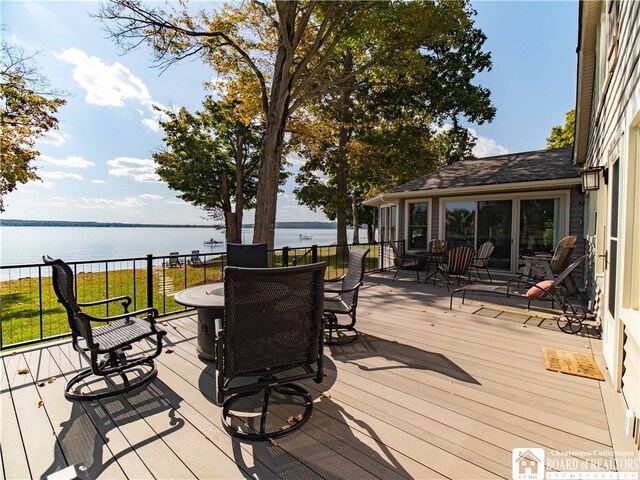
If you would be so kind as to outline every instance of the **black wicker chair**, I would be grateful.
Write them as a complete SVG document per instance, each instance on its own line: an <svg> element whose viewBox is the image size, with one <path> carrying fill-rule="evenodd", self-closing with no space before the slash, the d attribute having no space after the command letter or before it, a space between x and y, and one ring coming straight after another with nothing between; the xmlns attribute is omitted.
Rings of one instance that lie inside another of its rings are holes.
<svg viewBox="0 0 640 480"><path fill-rule="evenodd" d="M266 243L252 244L233 244L231 243L227 245L227 265L229 266L255 268L268 268L268 251Z"/></svg>
<svg viewBox="0 0 640 480"><path fill-rule="evenodd" d="M313 399L305 389L293 382L313 377L316 383L323 382L323 285L325 262L303 266L267 269L227 267L225 274L225 301L224 320L216 318L217 380L217 400L222 406L221 416L224 427L231 435L250 440L264 440L289 434L306 422L312 413ZM289 422L278 422L276 417L269 415L269 404L274 391L280 403L285 402L302 411L299 415L293 414ZM256 397L257 405L245 398L263 393L261 397ZM247 418L240 418L240 412L246 412Z"/></svg>
<svg viewBox="0 0 640 480"><path fill-rule="evenodd" d="M61 260L43 256L43 261L52 267L53 275L53 286L59 302L65 307L72 335L72 347L89 362L90 367L82 370L68 382L65 388L65 398L77 400L91 400L108 397L129 391L147 383L157 375L157 370L153 359L162 352L162 337L167 333L156 327L154 322L159 312L152 307L128 313L128 308L132 301L127 295L92 302L80 303L75 298L73 285L74 277L71 268ZM120 302L124 309L124 314L101 318L92 316L83 312L81 307L103 305L112 302ZM151 352L142 352L128 358L124 352L132 349L132 344L146 339L156 346ZM104 377L113 387L96 391L82 390L82 383L91 385L97 378L89 381L91 376ZM114 381L116 376L121 377L122 383L118 384ZM135 318L138 314L147 314L145 319ZM92 322L102 322L102 326L92 326ZM130 380L126 373L133 374L136 379Z"/></svg>
<svg viewBox="0 0 640 480"><path fill-rule="evenodd" d="M358 333L355 328L356 320L356 312L359 288L362 284L365 267L365 259L370 250L355 248L349 252L349 263L347 273L343 277L326 281L325 288L324 309L326 322L325 327L329 334L326 344L331 345L348 343L356 340ZM339 323L337 319L338 314L350 316L350 322L346 324ZM334 338L334 333L343 333L347 331L353 332L353 335L342 335Z"/></svg>

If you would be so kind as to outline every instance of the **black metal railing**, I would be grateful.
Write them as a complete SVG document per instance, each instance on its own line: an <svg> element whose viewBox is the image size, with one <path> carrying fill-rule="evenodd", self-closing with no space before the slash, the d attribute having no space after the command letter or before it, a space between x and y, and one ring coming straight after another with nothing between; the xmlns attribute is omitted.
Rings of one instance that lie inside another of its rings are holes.
<svg viewBox="0 0 640 480"><path fill-rule="evenodd" d="M179 255L176 262L175 256L158 256L148 255L141 257L67 262L74 272L76 297L81 302L124 295L130 296L133 300L131 308L156 307L162 316L183 312L189 308L177 304L173 299L173 295L184 288L223 281L226 253L202 253L197 255L200 261L194 261L196 256L192 254ZM57 301L51 280L51 267L41 264L0 266L0 350L18 347L59 338L70 335L66 311ZM377 272L392 264L385 244L381 242L373 244L312 246L270 250L270 264L274 267L301 265L323 261L327 263L327 278L335 278L344 274L348 266L348 252L350 248L368 248L370 252L367 258L366 273ZM95 316L106 316L118 314L108 304L91 308L88 312Z"/></svg>

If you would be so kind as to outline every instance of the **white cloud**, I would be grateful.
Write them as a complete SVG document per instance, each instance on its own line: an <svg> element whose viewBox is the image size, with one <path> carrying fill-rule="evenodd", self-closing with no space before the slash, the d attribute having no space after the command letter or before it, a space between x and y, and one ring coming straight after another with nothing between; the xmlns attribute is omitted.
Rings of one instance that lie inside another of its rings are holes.
<svg viewBox="0 0 640 480"><path fill-rule="evenodd" d="M163 198L162 196L154 194L142 194L138 196L141 198L153 200L159 200Z"/></svg>
<svg viewBox="0 0 640 480"><path fill-rule="evenodd" d="M73 72L73 78L86 92L85 98L88 103L103 106L123 107L126 100L131 100L146 108L150 117L143 118L142 123L145 127L155 132L160 131L159 121L166 119L165 115L153 109L154 105L166 110L165 106L153 100L145 83L125 66L118 62L109 65L96 56L91 56L77 48L71 48L58 52L53 52L54 56L58 59L74 65ZM144 109L134 107L140 115L145 116Z"/></svg>
<svg viewBox="0 0 640 480"><path fill-rule="evenodd" d="M159 182L160 178L155 172L156 166L154 160L133 158L127 157L118 157L114 159L107 161L107 165L113 167L108 173L117 177L124 176L132 176L136 181L145 183L152 182Z"/></svg>
<svg viewBox="0 0 640 480"><path fill-rule="evenodd" d="M132 99L142 102L151 98L147 86L127 68L118 61L109 66L97 57L88 55L83 51L77 48L68 48L59 53L53 52L54 56L58 59L74 65L73 72L73 78L86 92L85 100L89 103L97 105L123 107L125 100Z"/></svg>
<svg viewBox="0 0 640 480"><path fill-rule="evenodd" d="M49 200L54 207L61 208L83 209L92 210L111 210L133 208L144 206L146 204L136 197L125 197L124 199L118 200L91 197L71 198L57 196L55 197L50 197Z"/></svg>
<svg viewBox="0 0 640 480"><path fill-rule="evenodd" d="M61 146L66 141L65 136L53 130L49 130L45 136L38 141L41 143L48 144L54 146Z"/></svg>
<svg viewBox="0 0 640 480"><path fill-rule="evenodd" d="M105 184L107 183L103 180L97 179L90 181L95 184Z"/></svg>
<svg viewBox="0 0 640 480"><path fill-rule="evenodd" d="M477 158L489 157L492 156L503 155L509 153L508 149L503 146L498 144L496 140L486 137L478 135L474 129L469 129L472 134L478 138L472 152Z"/></svg>
<svg viewBox="0 0 640 480"><path fill-rule="evenodd" d="M43 178L48 179L64 179L66 178L79 180L83 180L83 177L81 175L74 173L58 171L38 171L38 175Z"/></svg>
<svg viewBox="0 0 640 480"><path fill-rule="evenodd" d="M55 158L45 155L41 155L36 158L45 163L60 166L72 168L86 168L90 166L96 166L93 162L85 160L81 157L77 156L70 156L63 159L59 159Z"/></svg>

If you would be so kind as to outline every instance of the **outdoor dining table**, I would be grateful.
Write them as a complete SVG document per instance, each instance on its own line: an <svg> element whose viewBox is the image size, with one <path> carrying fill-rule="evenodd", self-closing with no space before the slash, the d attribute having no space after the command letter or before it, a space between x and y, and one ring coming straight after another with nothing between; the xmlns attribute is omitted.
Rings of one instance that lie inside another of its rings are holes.
<svg viewBox="0 0 640 480"><path fill-rule="evenodd" d="M197 308L198 327L197 344L196 350L200 357L210 360L215 360L215 318L223 318L224 312L224 283L214 283L189 288L182 290L174 295L175 302L181 305L193 307Z"/></svg>
<svg viewBox="0 0 640 480"><path fill-rule="evenodd" d="M419 257L424 258L424 266L426 275L425 282L430 279L436 277L438 272L438 266L447 263L447 252L441 252L417 251L415 256ZM434 272L428 275L429 265L430 263L434 264L435 268Z"/></svg>

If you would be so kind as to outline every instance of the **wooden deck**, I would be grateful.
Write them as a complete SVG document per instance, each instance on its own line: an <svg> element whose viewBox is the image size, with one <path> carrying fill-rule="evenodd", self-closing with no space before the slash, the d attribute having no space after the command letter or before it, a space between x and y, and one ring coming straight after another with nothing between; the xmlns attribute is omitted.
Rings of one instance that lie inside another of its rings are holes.
<svg viewBox="0 0 640 480"><path fill-rule="evenodd" d="M70 402L63 397L64 384L80 364L68 341L1 356L1 449L3 478L39 478L74 464L86 467L86 478L279 478L283 479L426 478L478 479L512 477L512 448L544 448L547 459L557 457L556 451L568 452L578 471L599 470L598 457L605 459L621 436L608 422L611 412L603 398L614 397L610 383L545 371L540 348L553 347L595 354L602 371L609 378L598 354L602 347L599 339L568 335L524 310L504 309L497 303L474 301L448 309L449 298L444 287L418 284L408 276L392 283L388 274L370 275L361 291L358 318L361 339L347 346L326 348L328 374L323 384L304 382L316 400L313 416L299 431L277 440L277 444L239 442L225 433L219 420L220 409L214 402L214 365L196 356L194 314L165 322L171 350L158 358L159 377L138 393L95 402ZM290 414L285 405L276 410L284 421ZM27 375L17 374L22 367L30 369ZM320 395L329 390L331 399ZM584 458L580 452L593 452Z"/></svg>

